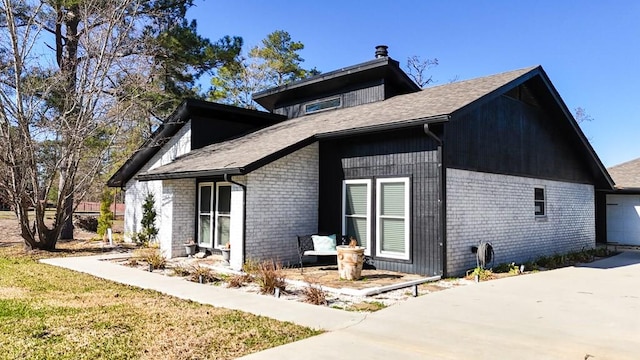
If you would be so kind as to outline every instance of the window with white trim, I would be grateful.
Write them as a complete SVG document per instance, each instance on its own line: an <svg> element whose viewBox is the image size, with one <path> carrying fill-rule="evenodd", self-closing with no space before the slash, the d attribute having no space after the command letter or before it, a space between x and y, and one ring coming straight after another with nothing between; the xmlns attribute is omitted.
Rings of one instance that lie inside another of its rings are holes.
<svg viewBox="0 0 640 360"><path fill-rule="evenodd" d="M409 256L410 222L409 217L410 213L409 208L410 203L409 192L410 183L408 178L382 178L376 180L376 255L378 256L408 260Z"/></svg>
<svg viewBox="0 0 640 360"><path fill-rule="evenodd" d="M214 184L211 182L204 182L198 184L198 245L205 247L211 247L212 243L212 226L214 222L213 215L214 215L213 208L213 188Z"/></svg>
<svg viewBox="0 0 640 360"><path fill-rule="evenodd" d="M534 198L535 216L538 217L542 217L546 216L546 199L545 188L543 187L535 187L534 190Z"/></svg>
<svg viewBox="0 0 640 360"><path fill-rule="evenodd" d="M231 184L225 183L201 182L198 186L198 245L207 248L220 248L225 246L229 241L229 236L231 211Z"/></svg>
<svg viewBox="0 0 640 360"><path fill-rule="evenodd" d="M358 179L356 180L345 180L343 183L343 211L342 232L346 235L353 236L357 239L359 246L365 246L365 254L370 256L370 236L369 238L371 223L371 179Z"/></svg>
<svg viewBox="0 0 640 360"><path fill-rule="evenodd" d="M220 248L224 247L229 241L230 222L231 212L230 214L231 206L231 185L226 183L217 183L216 190L216 205L215 218L216 228L214 236L215 238L215 247Z"/></svg>

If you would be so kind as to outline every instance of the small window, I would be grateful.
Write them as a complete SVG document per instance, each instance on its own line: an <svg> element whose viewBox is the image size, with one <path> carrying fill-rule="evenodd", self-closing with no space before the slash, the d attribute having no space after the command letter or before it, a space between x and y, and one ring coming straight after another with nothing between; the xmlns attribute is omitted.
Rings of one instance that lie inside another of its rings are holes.
<svg viewBox="0 0 640 360"><path fill-rule="evenodd" d="M340 107L341 103L341 99L339 97L308 104L305 105L305 113L307 114L321 111L325 110L334 109Z"/></svg>
<svg viewBox="0 0 640 360"><path fill-rule="evenodd" d="M546 214L546 208L545 189L540 187L536 187L535 189L534 187L534 200L535 212L535 216L545 216Z"/></svg>

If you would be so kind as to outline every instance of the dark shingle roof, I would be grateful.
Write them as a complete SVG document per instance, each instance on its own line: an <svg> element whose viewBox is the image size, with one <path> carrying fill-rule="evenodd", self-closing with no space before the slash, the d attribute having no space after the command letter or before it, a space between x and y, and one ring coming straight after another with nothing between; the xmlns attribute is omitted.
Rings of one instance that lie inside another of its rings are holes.
<svg viewBox="0 0 640 360"><path fill-rule="evenodd" d="M425 123L434 118L448 115L494 92L516 80L528 79L543 71L540 67L531 67L485 77L428 88L418 92L393 97L387 100L348 108L328 111L285 121L236 139L212 145L190 152L170 163L138 176L141 180L169 178L180 178L227 173L232 174L245 173L252 165L301 143L312 140L316 137L353 129L374 129L381 126L402 126Z"/></svg>
<svg viewBox="0 0 640 360"><path fill-rule="evenodd" d="M607 169L614 181L615 187L620 189L631 188L640 188L640 158L616 165Z"/></svg>

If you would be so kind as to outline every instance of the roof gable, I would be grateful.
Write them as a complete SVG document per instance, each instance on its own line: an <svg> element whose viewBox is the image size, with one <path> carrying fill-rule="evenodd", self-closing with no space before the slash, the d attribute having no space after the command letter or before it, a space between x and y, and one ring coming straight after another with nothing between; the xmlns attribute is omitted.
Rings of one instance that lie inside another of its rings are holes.
<svg viewBox="0 0 640 360"><path fill-rule="evenodd" d="M107 186L114 187L121 187L143 168L146 163L151 160L156 153L194 116L214 119L218 117L230 121L240 121L249 123L257 129L286 119L279 115L199 100L193 99L185 99L163 122L153 133L125 162L110 178L107 182Z"/></svg>

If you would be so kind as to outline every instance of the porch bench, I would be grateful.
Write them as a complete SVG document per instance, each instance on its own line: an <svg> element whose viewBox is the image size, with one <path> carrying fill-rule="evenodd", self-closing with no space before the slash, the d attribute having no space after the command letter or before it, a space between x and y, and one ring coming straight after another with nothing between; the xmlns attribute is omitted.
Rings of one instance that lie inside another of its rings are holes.
<svg viewBox="0 0 640 360"><path fill-rule="evenodd" d="M337 256L337 250L315 250L314 246L313 235L328 236L323 234L311 234L309 235L297 235L297 246L299 258L299 263L302 274L303 270L303 265L302 260L304 256ZM340 240L338 242L338 237L336 234L336 245L346 245L348 241L346 236L340 236Z"/></svg>

